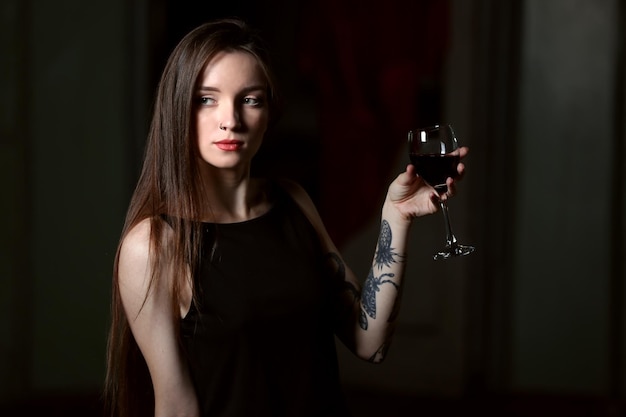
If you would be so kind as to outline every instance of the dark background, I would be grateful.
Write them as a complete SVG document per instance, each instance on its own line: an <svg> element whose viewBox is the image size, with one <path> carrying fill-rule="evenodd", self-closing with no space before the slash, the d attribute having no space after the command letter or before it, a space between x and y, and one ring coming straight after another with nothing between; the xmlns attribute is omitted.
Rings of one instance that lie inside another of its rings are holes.
<svg viewBox="0 0 626 417"><path fill-rule="evenodd" d="M427 415L594 416L624 415L625 383L625 251L624 44L625 6L618 0L458 0L384 1L280 0L215 2L126 0L63 1L5 0L0 6L1 94L0 129L0 215L5 221L0 240L0 415L92 416L100 413L112 263L127 204L138 173L156 82L169 52L184 33L198 24L216 17L243 17L260 30L270 44L286 107L284 116L258 156L256 170L293 177L304 184L318 204L329 231L356 272L365 277L376 238L379 210L388 182L405 166L405 139L408 128L444 121L453 123L462 143L469 145L468 171L450 208L458 238L475 244L479 250L470 257L444 264L432 262L429 254L444 240L439 214L415 221L400 324L387 362L378 366L361 363L340 350L342 377L354 415Z"/></svg>

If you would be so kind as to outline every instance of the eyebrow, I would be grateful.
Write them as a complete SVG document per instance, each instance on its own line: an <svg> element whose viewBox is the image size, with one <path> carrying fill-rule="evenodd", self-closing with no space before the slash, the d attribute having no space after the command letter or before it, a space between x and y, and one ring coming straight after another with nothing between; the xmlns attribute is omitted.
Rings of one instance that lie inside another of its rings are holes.
<svg viewBox="0 0 626 417"><path fill-rule="evenodd" d="M239 92L244 94L248 93L252 91L265 91L267 87L263 85L250 85L252 86L245 87ZM206 86L201 86L196 90L199 92L220 92L220 89L216 87Z"/></svg>

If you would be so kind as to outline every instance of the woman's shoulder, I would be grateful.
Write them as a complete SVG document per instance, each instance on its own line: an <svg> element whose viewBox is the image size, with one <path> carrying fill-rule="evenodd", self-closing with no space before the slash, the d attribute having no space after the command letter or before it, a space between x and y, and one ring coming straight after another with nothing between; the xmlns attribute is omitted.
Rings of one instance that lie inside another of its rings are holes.
<svg viewBox="0 0 626 417"><path fill-rule="evenodd" d="M137 223L128 230L122 239L121 250L122 253L135 253L138 251L142 252L149 248L150 237L152 226L150 218L145 218Z"/></svg>
<svg viewBox="0 0 626 417"><path fill-rule="evenodd" d="M155 251L161 252L162 245L154 243L155 235L157 235L156 239L162 240L172 230L162 218L159 216L153 218L149 217L141 220L127 230L124 235L120 244L119 253L117 274L121 287L125 287L133 293L145 293L152 274L154 255ZM153 230L154 226L160 229L156 234ZM163 222L167 226L161 226Z"/></svg>
<svg viewBox="0 0 626 417"><path fill-rule="evenodd" d="M144 257L148 256L153 245L152 239L156 238L163 241L169 237L172 232L172 228L169 222L171 218L161 215L153 217L147 217L139 221L128 229L123 236L121 244L121 254L138 255ZM152 231L156 226L156 231Z"/></svg>
<svg viewBox="0 0 626 417"><path fill-rule="evenodd" d="M119 253L119 275L120 279L135 277L142 274L138 274L141 269L145 270L149 264L151 245L151 220L147 218L142 220L133 226L127 231L122 240Z"/></svg>

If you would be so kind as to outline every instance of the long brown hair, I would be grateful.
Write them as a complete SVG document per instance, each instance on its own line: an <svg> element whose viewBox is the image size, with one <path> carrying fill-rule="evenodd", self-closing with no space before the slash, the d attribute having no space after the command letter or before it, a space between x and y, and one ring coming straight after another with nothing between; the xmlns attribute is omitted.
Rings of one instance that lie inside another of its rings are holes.
<svg viewBox="0 0 626 417"><path fill-rule="evenodd" d="M112 316L107 349L107 369L105 385L105 397L108 415L120 417L154 416L154 394L147 366L133 337L121 301L118 283L118 266L121 243L129 231L142 220L150 219L151 229L152 276L150 286L154 285L165 265L173 266L171 311L179 312L181 288L190 271L193 277L199 261L201 237L199 220L203 211L200 201L202 186L198 180L198 151L195 131L194 96L199 77L205 66L217 53L224 51L244 51L255 57L266 76L270 110L270 124L276 116L276 90L270 70L269 55L258 33L242 21L234 19L223 19L203 24L187 34L174 49L167 62L159 83L140 177L131 199L114 263L111 309Z"/></svg>

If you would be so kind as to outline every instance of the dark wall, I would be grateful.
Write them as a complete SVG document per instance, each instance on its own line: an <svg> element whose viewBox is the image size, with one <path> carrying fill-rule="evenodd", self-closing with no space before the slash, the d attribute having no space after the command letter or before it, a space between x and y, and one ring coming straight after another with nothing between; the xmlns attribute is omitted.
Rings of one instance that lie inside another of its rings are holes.
<svg viewBox="0 0 626 417"><path fill-rule="evenodd" d="M430 262L429 255L442 232L439 216L418 221L413 237L410 270L398 334L389 362L373 369L341 355L346 383L356 406L377 398L418 407L430 404L451 411L464 398L471 404L518 395L514 415L545 415L543 398L553 398L551 415L605 415L618 411L624 396L624 278L624 96L624 7L616 0L588 1L492 0L414 2L403 10L394 2L293 2L97 1L66 0L54 3L8 0L1 5L0 40L5 59L1 68L0 159L1 218L7 219L0 243L0 415L20 414L27 408L52 415L96 415L103 375L112 261L128 200L137 175L157 77L171 48L187 30L208 19L224 16L242 16L261 29L273 48L277 72L289 105L280 126L258 157L258 170L274 173L280 160L280 173L301 180L318 202L331 231L358 271L367 265L376 236L377 215L387 182L404 162L402 149L406 127L445 119L454 123L471 150L467 176L451 208L458 236L477 245L478 251L465 261L443 265ZM413 28L431 25L427 44L405 40L426 39ZM416 9L432 17L426 21L414 19ZM420 47L421 54L401 54L413 47Z"/></svg>

